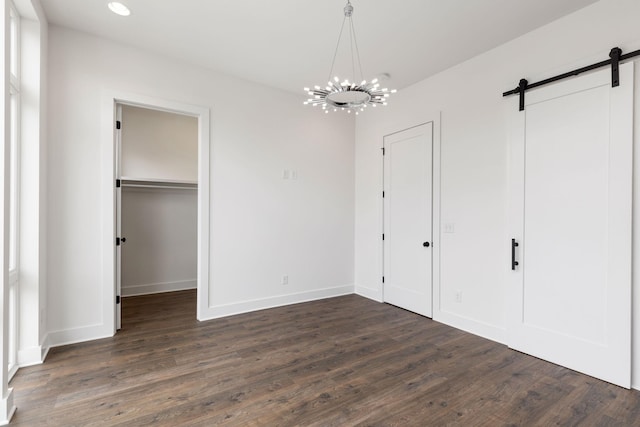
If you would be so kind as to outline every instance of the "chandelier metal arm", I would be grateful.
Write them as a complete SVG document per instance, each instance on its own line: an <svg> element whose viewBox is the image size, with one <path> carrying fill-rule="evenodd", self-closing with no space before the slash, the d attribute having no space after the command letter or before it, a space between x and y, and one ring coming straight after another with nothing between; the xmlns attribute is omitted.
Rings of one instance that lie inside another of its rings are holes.
<svg viewBox="0 0 640 427"><path fill-rule="evenodd" d="M350 24L352 28L353 39L355 47L357 60L358 60L358 64L360 73L360 80L363 80L363 70L361 62L357 40L355 29L355 27L353 23L353 19L351 16L350 20ZM354 80L356 79L355 70L354 72L354 77L353 75Z"/></svg>
<svg viewBox="0 0 640 427"><path fill-rule="evenodd" d="M344 27L345 21L346 23L347 16L345 15L343 19L338 39L336 45L332 62L329 74L327 80L330 81L333 74L333 70L334 68L335 62L339 48L341 39L343 33Z"/></svg>
<svg viewBox="0 0 640 427"><path fill-rule="evenodd" d="M355 59L354 54L354 49L353 22L351 17L349 17L349 41L351 57L352 75L352 81L355 82L356 80Z"/></svg>

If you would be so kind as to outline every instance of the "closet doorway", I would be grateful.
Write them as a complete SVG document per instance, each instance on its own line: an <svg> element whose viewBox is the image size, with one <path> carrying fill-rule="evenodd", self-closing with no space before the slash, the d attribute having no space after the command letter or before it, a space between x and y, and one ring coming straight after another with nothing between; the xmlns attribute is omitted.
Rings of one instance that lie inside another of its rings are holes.
<svg viewBox="0 0 640 427"><path fill-rule="evenodd" d="M198 257L198 117L139 106L116 103L116 327L121 328L121 298L160 293L197 289ZM127 299L128 304L135 304L136 298Z"/></svg>

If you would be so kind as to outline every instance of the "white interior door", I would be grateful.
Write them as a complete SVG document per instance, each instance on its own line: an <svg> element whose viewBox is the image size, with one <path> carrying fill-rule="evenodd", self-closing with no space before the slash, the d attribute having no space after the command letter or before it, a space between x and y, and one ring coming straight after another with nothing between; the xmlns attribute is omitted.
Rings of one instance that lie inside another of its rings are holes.
<svg viewBox="0 0 640 427"><path fill-rule="evenodd" d="M384 137L384 144L384 274L383 295L384 301L428 317L432 317L432 169L433 123L428 123Z"/></svg>
<svg viewBox="0 0 640 427"><path fill-rule="evenodd" d="M116 321L116 330L121 329L121 305L122 271L122 244L116 244L116 269L115 273L116 289L115 311ZM116 238L118 242L122 235L122 187L116 186ZM116 177L119 181L121 177L121 131L116 125L116 139L115 143L116 149ZM121 123L122 117L122 106L116 103L116 121Z"/></svg>
<svg viewBox="0 0 640 427"><path fill-rule="evenodd" d="M508 338L510 347L624 387L630 387L631 334L631 220L633 63L620 66L620 86L612 89L610 68L527 92L525 110L518 111L516 98L510 108L511 122L510 137L510 220L511 236L519 246L512 248L518 266L512 266L509 283Z"/></svg>

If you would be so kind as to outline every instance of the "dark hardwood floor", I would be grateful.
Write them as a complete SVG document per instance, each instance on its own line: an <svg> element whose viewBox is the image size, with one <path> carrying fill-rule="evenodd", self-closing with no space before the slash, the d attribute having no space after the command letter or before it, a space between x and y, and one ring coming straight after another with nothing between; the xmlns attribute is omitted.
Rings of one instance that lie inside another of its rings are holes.
<svg viewBox="0 0 640 427"><path fill-rule="evenodd" d="M126 298L123 302L123 328L115 337L52 349L44 365L21 369L12 381L18 410L11 424L17 426L159 425L174 426L196 425L271 426L434 426L449 425L472 426L627 426L640 425L640 392L621 388L511 350L506 347L388 305L376 303L354 295L272 309L200 323L195 320L195 291Z"/></svg>

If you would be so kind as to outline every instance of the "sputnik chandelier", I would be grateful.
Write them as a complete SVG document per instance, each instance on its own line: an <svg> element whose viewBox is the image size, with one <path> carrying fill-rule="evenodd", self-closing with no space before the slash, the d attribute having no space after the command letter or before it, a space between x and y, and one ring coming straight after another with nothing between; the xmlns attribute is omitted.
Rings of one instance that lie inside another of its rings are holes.
<svg viewBox="0 0 640 427"><path fill-rule="evenodd" d="M344 10L344 16L329 75L328 84L324 89L317 85L313 88L303 88L311 97L303 104L315 107L319 105L327 114L332 109L336 111L346 111L351 114L352 109L356 115L369 106L375 107L380 104L387 105L387 98L397 91L384 88L380 88L380 84L377 78L370 81L362 80L360 84L355 83L356 79L356 57L360 79L362 79L362 67L352 17L354 8L348 0ZM336 76L332 78L335 63L345 24L348 18L348 25L351 53L352 73L352 82L347 79L342 80Z"/></svg>

